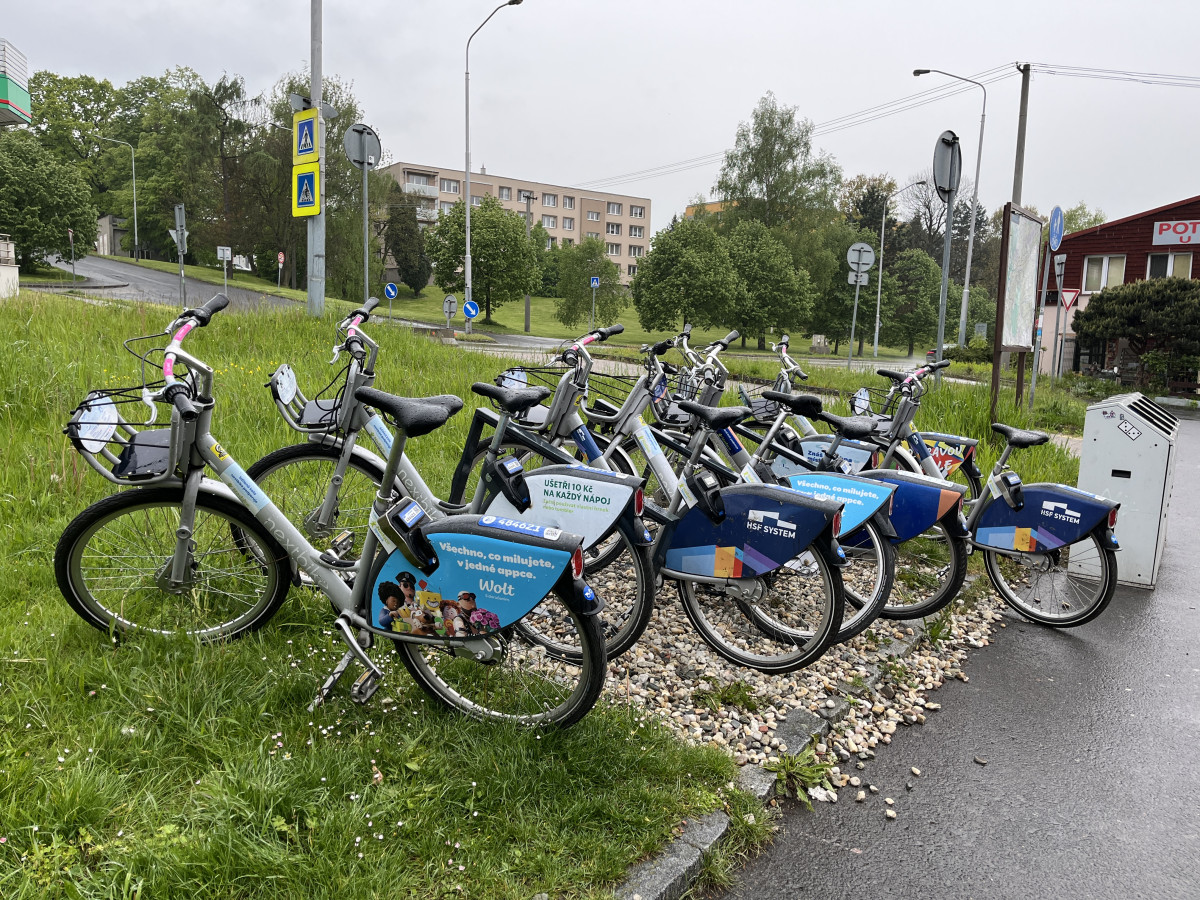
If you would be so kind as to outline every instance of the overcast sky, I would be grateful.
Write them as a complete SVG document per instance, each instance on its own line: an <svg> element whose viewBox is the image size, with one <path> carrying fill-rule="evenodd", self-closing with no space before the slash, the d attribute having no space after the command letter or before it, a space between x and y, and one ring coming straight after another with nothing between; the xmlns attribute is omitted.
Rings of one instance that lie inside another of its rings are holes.
<svg viewBox="0 0 1200 900"><path fill-rule="evenodd" d="M817 124L936 86L942 75L911 76L914 68L937 68L967 76L1017 61L1196 76L1200 2L995 0L966 3L864 0L854 4L763 0L526 0L497 14L471 44L473 167L511 176L573 185L717 153L732 146L737 128L767 90ZM284 73L305 68L309 55L309 3L304 0L179 2L175 0L16 0L6 3L0 33L28 56L30 68L107 78L115 84L184 64L212 82L224 72L242 74L252 92L265 91ZM1200 193L1196 149L1200 144L1199 90L1035 73L1031 88L1023 200L1043 210L1084 200L1113 219ZM347 79L391 158L449 167L463 164L463 49L468 36L496 5L490 0L324 0L324 71ZM974 174L982 93L975 90L864 125L817 136L816 145L834 155L846 174L888 172L901 183L930 163L937 134L951 128L961 137L965 174ZM991 211L1011 198L1020 79L1014 76L990 86L979 201ZM720 162L609 188L651 198L655 230L696 195L710 193Z"/></svg>

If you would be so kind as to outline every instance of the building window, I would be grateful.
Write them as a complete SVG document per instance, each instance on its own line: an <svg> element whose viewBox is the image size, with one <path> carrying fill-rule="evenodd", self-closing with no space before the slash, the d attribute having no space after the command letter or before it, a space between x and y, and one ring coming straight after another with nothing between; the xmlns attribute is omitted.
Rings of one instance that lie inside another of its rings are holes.
<svg viewBox="0 0 1200 900"><path fill-rule="evenodd" d="M599 221L601 217L599 211L589 210L586 215L588 221Z"/></svg>
<svg viewBox="0 0 1200 900"><path fill-rule="evenodd" d="M546 228L557 228L557 217L552 215L542 215L541 222L542 226Z"/></svg>
<svg viewBox="0 0 1200 900"><path fill-rule="evenodd" d="M1085 258L1084 271L1084 282L1083 289L1084 293L1093 293L1101 290L1106 287L1110 287L1122 284L1124 279L1126 257L1122 256L1094 256Z"/></svg>
<svg viewBox="0 0 1200 900"><path fill-rule="evenodd" d="M628 255L635 258L643 256L644 251L644 247L640 245L629 245L628 250Z"/></svg>
<svg viewBox="0 0 1200 900"><path fill-rule="evenodd" d="M554 248L556 244L557 239L552 236L548 236L546 240L546 244L545 249L550 250Z"/></svg>
<svg viewBox="0 0 1200 900"><path fill-rule="evenodd" d="M606 254L612 256L621 256L621 245L618 243L606 243Z"/></svg>
<svg viewBox="0 0 1200 900"><path fill-rule="evenodd" d="M644 226L636 225L631 225L629 228L629 236L632 238L642 239L644 236Z"/></svg>
<svg viewBox="0 0 1200 900"><path fill-rule="evenodd" d="M564 195L563 199L562 208L565 209L575 209L575 198L571 196Z"/></svg>
<svg viewBox="0 0 1200 900"><path fill-rule="evenodd" d="M627 272L628 276L632 277L637 274L637 265L630 264L627 268Z"/></svg>
<svg viewBox="0 0 1200 900"><path fill-rule="evenodd" d="M505 201L510 201L512 198L512 191L511 187L505 186L501 186L499 189L499 199Z"/></svg>
<svg viewBox="0 0 1200 900"><path fill-rule="evenodd" d="M459 194L459 181L457 180L443 178L441 181L441 191L446 193Z"/></svg>
<svg viewBox="0 0 1200 900"><path fill-rule="evenodd" d="M598 239L602 236L597 232L587 232L585 237L590 238Z"/></svg>
<svg viewBox="0 0 1200 900"><path fill-rule="evenodd" d="M552 208L557 206L557 194L551 194L543 193L542 198L542 205L545 207Z"/></svg>
<svg viewBox="0 0 1200 900"><path fill-rule="evenodd" d="M574 245L573 239L569 238L563 238L563 245L566 247L570 247Z"/></svg>
<svg viewBox="0 0 1200 900"><path fill-rule="evenodd" d="M481 206L483 197L479 195L472 195L471 200L472 206L476 207Z"/></svg>
<svg viewBox="0 0 1200 900"><path fill-rule="evenodd" d="M622 215L622 204L615 202L607 202L607 213L610 215Z"/></svg>
<svg viewBox="0 0 1200 900"><path fill-rule="evenodd" d="M525 203L527 199L536 200L536 196L531 191L525 190L518 190L518 202Z"/></svg>
<svg viewBox="0 0 1200 900"><path fill-rule="evenodd" d="M447 213L451 211L455 205L455 203L450 201L440 201L440 212Z"/></svg>
<svg viewBox="0 0 1200 900"><path fill-rule="evenodd" d="M423 174L411 173L406 173L406 183L421 185L429 185L431 182L429 176Z"/></svg>
<svg viewBox="0 0 1200 900"><path fill-rule="evenodd" d="M645 208L642 206L637 206L631 205L630 210L630 216L633 218L644 218L645 214Z"/></svg>
<svg viewBox="0 0 1200 900"><path fill-rule="evenodd" d="M575 221L573 217L567 217L563 216L562 225L563 229L569 231L574 231Z"/></svg>
<svg viewBox="0 0 1200 900"><path fill-rule="evenodd" d="M621 236L621 223L609 222L606 225L606 234L610 235Z"/></svg>
<svg viewBox="0 0 1200 900"><path fill-rule="evenodd" d="M1149 254L1147 277L1151 279L1169 277L1190 278L1192 253L1171 253Z"/></svg>

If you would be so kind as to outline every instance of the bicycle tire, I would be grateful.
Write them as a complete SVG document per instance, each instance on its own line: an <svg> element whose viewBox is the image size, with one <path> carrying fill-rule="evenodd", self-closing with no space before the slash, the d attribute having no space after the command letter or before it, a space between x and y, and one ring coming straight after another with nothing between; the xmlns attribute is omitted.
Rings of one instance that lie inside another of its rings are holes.
<svg viewBox="0 0 1200 900"><path fill-rule="evenodd" d="M1075 627L1089 622L1101 614L1112 599L1117 583L1117 565L1115 552L1102 544L1094 533L1082 540L1046 553L1002 554L990 549L984 552L985 566L989 577L1003 600L1024 618L1036 623L1059 628ZM1016 587L1029 588L1026 594L1018 593ZM1027 579L1024 585L1017 582L1020 578Z"/></svg>
<svg viewBox="0 0 1200 900"><path fill-rule="evenodd" d="M603 689L606 672L606 658L599 618L577 612L566 599L553 592L537 607L545 614L561 618L565 629L575 629L579 655L569 658L551 653L543 645L528 640L522 629L511 627L486 639L500 658L482 662L469 656L457 655L438 646L397 641L395 646L403 664L420 687L442 706L482 721L505 721L527 726L550 725L566 727L580 720L594 706ZM527 663L528 675L514 671Z"/></svg>
<svg viewBox="0 0 1200 900"><path fill-rule="evenodd" d="M888 602L879 614L882 619L903 620L921 618L935 614L952 602L961 588L967 573L968 551L966 539L949 534L945 525L939 522L923 533L897 546L897 578Z"/></svg>
<svg viewBox="0 0 1200 900"><path fill-rule="evenodd" d="M819 538L799 557L761 579L768 594L752 603L744 600L731 600L721 586L681 580L677 586L685 613L695 629L714 651L727 660L769 674L780 674L794 671L814 663L835 640L843 617L845 598L838 562L828 541Z"/></svg>
<svg viewBox="0 0 1200 900"><path fill-rule="evenodd" d="M199 552L193 562L193 585L189 590L166 591L159 574L174 554L183 489L179 486L133 489L104 498L81 513L65 528L55 550L55 577L65 600L79 616L98 629L110 633L186 634L207 642L236 638L262 627L286 599L292 576L291 562L282 547L244 507L234 501L202 493L197 497L193 539ZM237 602L236 588L246 583L245 599ZM202 624L201 616L212 613L219 622ZM225 618L225 606L238 612ZM147 565L138 569L137 559L145 558ZM134 547L141 556L129 553Z"/></svg>
<svg viewBox="0 0 1200 900"><path fill-rule="evenodd" d="M874 521L869 520L854 533L863 532L867 539L865 543L858 541L850 542L854 535L849 536L847 542L841 545L849 563L841 572L846 598L846 610L834 642L843 643L858 635L872 624L889 602L896 576L897 561L895 545L882 534Z"/></svg>
<svg viewBox="0 0 1200 900"><path fill-rule="evenodd" d="M247 474L262 488L284 515L300 529L314 546L331 539L342 530L349 530L353 536L353 544L343 559L358 559L366 536L371 508L384 471L369 461L352 456L338 491L338 504L333 522L328 526L320 526L312 519L324 500L324 495L342 451L340 447L311 443L285 446L263 456L247 469Z"/></svg>

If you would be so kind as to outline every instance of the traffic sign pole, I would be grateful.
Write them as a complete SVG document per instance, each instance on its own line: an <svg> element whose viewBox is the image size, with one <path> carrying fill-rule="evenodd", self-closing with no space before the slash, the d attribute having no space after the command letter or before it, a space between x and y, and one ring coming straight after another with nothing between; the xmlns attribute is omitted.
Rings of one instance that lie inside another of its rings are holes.
<svg viewBox="0 0 1200 900"><path fill-rule="evenodd" d="M874 250L867 243L857 242L847 250L847 261L851 270L850 280L855 286L855 295L851 327L847 365L848 371L851 367L854 349L854 342L859 295L861 286L867 281L867 272L873 264L875 259Z"/></svg>
<svg viewBox="0 0 1200 900"><path fill-rule="evenodd" d="M591 318L590 331L595 331L595 303L596 289L598 288L600 280L598 276L590 276L590 283L592 295L592 301Z"/></svg>
<svg viewBox="0 0 1200 900"><path fill-rule="evenodd" d="M1031 377L1028 408L1032 412L1038 374L1041 339L1043 331L1043 319L1049 275L1051 247L1047 243L1043 258L1043 276L1041 288L1041 296L1035 323L1035 334L1033 354L1033 369ZM1057 340L1057 325L1056 323L1055 340ZM1058 305L1061 309L1061 293Z"/></svg>

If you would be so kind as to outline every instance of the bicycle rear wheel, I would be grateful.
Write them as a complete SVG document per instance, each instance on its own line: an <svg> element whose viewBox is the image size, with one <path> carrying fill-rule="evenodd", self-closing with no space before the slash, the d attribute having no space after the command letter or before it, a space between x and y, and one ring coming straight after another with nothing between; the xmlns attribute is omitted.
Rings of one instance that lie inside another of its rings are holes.
<svg viewBox="0 0 1200 900"><path fill-rule="evenodd" d="M552 632L576 650L572 654L557 653L530 637L522 622L499 633L469 642L460 655L438 646L397 641L396 649L403 663L422 689L444 706L480 720L513 722L523 725L555 725L564 727L579 721L594 705L602 691L606 669L606 655L598 617L580 614L553 592L529 615L539 617L538 633ZM471 651L481 652L485 658L477 659Z"/></svg>
<svg viewBox="0 0 1200 900"><path fill-rule="evenodd" d="M845 601L841 572L827 541L817 540L804 554L758 580L763 592L758 598L731 597L726 586L679 580L678 589L685 613L703 639L720 655L729 661L771 674L791 672L804 667L818 659L835 639L842 620Z"/></svg>
<svg viewBox="0 0 1200 900"><path fill-rule="evenodd" d="M1054 627L1074 627L1090 621L1102 613L1112 598L1117 582L1117 565L1114 551L1103 546L1095 534L1090 534L1080 541L1046 553L1002 554L992 550L985 551L985 566L989 577L1004 601L1024 617L1034 622Z"/></svg>
<svg viewBox="0 0 1200 900"><path fill-rule="evenodd" d="M207 641L235 638L261 627L285 600L293 572L285 551L239 503L201 493L197 499L192 540L192 557L186 585L172 588L168 576L176 546L183 494L181 487L136 489L112 495L89 507L67 526L55 551L55 573L59 588L69 605L87 622L102 631L186 634Z"/></svg>

